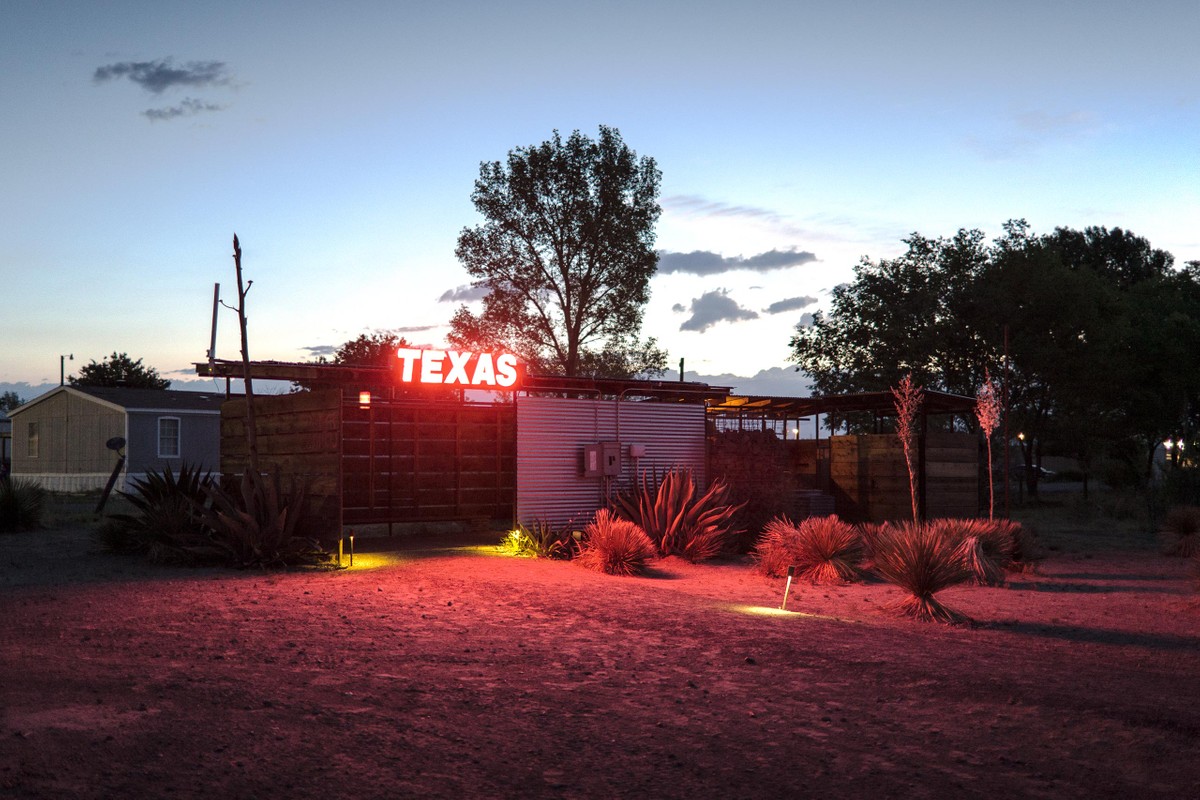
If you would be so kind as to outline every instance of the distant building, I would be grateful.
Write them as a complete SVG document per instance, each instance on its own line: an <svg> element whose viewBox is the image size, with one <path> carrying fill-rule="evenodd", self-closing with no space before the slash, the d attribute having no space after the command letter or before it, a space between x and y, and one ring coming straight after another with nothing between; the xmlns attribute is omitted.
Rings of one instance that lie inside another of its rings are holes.
<svg viewBox="0 0 1200 800"><path fill-rule="evenodd" d="M31 479L50 491L84 491L105 487L119 456L106 445L117 437L125 440L126 461L118 488L127 487L129 481L168 467L177 473L181 464L217 472L220 466L220 407L226 398L220 393L84 386L61 386L9 412L11 431L11 472L14 478Z"/></svg>

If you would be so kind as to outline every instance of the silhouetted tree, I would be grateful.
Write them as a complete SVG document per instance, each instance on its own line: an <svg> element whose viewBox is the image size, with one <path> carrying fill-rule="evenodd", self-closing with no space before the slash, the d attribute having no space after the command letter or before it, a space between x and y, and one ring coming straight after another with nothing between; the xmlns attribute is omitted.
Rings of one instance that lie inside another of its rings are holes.
<svg viewBox="0 0 1200 800"><path fill-rule="evenodd" d="M155 368L143 366L142 359L133 360L125 353L114 353L99 362L92 360L86 365L80 368L78 376L68 376L68 383L77 386L94 386L144 388L162 390L169 388L171 382L160 377Z"/></svg>
<svg viewBox="0 0 1200 800"><path fill-rule="evenodd" d="M654 227L661 212L657 199L661 174L652 158L638 156L623 141L617 129L601 126L596 142L576 131L564 142L557 131L543 144L510 150L506 164L483 161L471 200L486 222L460 233L456 254L477 283L489 290L478 316L462 305L451 320L450 344L465 349L509 348L536 370L555 374L624 377L640 373L662 373L667 355L651 340L638 339L650 280L657 267Z"/></svg>
<svg viewBox="0 0 1200 800"><path fill-rule="evenodd" d="M5 411L9 411L27 402L14 391L6 391L0 394L0 410Z"/></svg>

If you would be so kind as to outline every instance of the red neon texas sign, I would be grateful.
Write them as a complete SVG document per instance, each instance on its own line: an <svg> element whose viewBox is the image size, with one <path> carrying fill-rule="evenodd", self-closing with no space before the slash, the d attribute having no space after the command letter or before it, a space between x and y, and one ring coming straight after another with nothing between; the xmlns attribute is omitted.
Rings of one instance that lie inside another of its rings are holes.
<svg viewBox="0 0 1200 800"><path fill-rule="evenodd" d="M402 382L468 388L499 390L515 388L518 378L518 362L516 356L506 353L496 354L444 350L397 348L399 378Z"/></svg>

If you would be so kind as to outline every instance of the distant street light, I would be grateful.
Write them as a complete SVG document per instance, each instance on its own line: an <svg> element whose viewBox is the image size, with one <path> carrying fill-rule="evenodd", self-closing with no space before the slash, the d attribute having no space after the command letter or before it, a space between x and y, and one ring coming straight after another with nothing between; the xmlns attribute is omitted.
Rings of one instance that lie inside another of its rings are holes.
<svg viewBox="0 0 1200 800"><path fill-rule="evenodd" d="M65 359L75 360L73 354L67 355L60 355L60 386L65 385Z"/></svg>

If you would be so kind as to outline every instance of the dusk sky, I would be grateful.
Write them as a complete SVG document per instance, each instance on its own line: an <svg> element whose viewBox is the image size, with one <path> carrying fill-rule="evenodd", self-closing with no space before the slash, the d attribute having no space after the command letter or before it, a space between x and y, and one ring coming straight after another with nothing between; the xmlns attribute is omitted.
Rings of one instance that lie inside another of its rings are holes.
<svg viewBox="0 0 1200 800"><path fill-rule="evenodd" d="M192 366L208 348L213 283L233 302L232 234L241 238L249 295L252 358L306 361L372 329L400 330L412 343L440 345L468 276L453 255L459 230L481 222L469 199L481 162L577 129L595 138L599 124L616 127L637 154L653 157L663 172L658 247L664 252L642 329L702 376L786 375L789 336L803 315L827 306L830 288L849 279L860 257L894 258L910 232L945 237L966 226L996 237L1007 219L1025 217L1037 232L1097 225L1129 229L1182 262L1200 257L1200 1L1030 2L566 2L71 2L4 0L0 13L0 386L30 397L58 378L60 355L75 354L68 371L118 350L140 359L174 381L197 380ZM217 356L238 358L235 316L222 312Z"/></svg>

